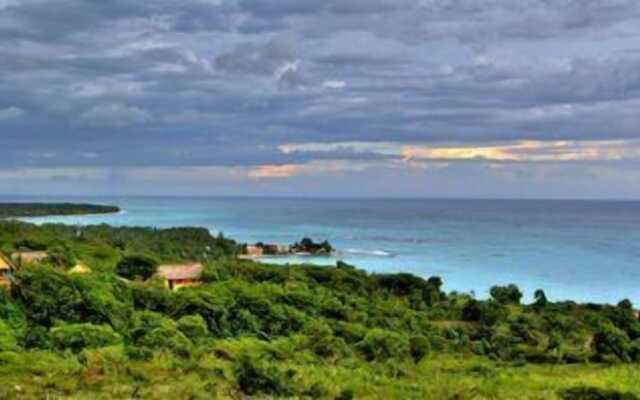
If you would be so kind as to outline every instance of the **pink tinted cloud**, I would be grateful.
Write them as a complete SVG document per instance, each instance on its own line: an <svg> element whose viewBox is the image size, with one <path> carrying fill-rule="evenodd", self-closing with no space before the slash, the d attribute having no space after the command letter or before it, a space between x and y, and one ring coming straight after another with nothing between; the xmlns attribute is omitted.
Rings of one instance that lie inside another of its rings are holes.
<svg viewBox="0 0 640 400"><path fill-rule="evenodd" d="M284 164L280 165L262 165L250 170L248 174L250 178L258 179L262 179L285 178L302 174L304 169L303 165L291 164Z"/></svg>

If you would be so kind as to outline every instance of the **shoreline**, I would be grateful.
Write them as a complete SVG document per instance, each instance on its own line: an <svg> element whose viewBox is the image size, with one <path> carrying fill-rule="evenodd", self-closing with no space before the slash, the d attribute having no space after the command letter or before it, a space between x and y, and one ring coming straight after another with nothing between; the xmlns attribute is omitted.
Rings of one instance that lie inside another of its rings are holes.
<svg viewBox="0 0 640 400"><path fill-rule="evenodd" d="M327 258L335 257L342 254L338 252L329 254L314 254L307 252L297 252L299 253L281 254L253 255L249 254L240 254L236 257L239 259L259 261L266 258L278 258L299 257L306 258L304 257L312 258L316 257L321 258Z"/></svg>
<svg viewBox="0 0 640 400"><path fill-rule="evenodd" d="M114 215L121 215L126 214L126 210L122 209L121 210L113 212L96 213L76 214L59 214L43 215L35 216L13 217L4 217L0 219L9 220L13 219L25 222L32 223L29 219L44 218L69 217L96 217ZM75 225L75 224L60 222L64 224Z"/></svg>

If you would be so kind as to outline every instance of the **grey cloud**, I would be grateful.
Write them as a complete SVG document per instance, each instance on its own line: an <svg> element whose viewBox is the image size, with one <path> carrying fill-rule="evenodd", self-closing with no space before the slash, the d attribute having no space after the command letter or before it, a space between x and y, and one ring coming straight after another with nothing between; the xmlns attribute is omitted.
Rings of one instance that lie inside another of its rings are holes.
<svg viewBox="0 0 640 400"><path fill-rule="evenodd" d="M231 50L215 57L215 63L216 67L227 72L238 73L265 74L272 75L280 68L284 65L297 61L293 41L287 38L279 38L270 40L266 43L246 43L239 45Z"/></svg>
<svg viewBox="0 0 640 400"><path fill-rule="evenodd" d="M3 155L0 166L153 166L206 165L243 166L309 162L315 159L378 159L381 155L339 151L321 154L283 154L276 149L283 143L359 141L411 143L466 142L479 144L494 140L551 139L603 140L638 137L640 94L640 4L634 0L597 1L593 0L472 0L412 1L382 0L276 1L212 0L135 2L120 0L112 1L24 0L0 9L0 121L3 127ZM29 155L55 153L58 157L29 157ZM330 90L326 82L343 82ZM132 149L145 147L144 156Z"/></svg>
<svg viewBox="0 0 640 400"><path fill-rule="evenodd" d="M345 53L341 54L334 54L318 57L315 62L329 64L336 67L355 66L384 66L407 63L407 60L397 59L385 57L381 55L371 54L372 53L366 54Z"/></svg>
<svg viewBox="0 0 640 400"><path fill-rule="evenodd" d="M151 114L144 110L134 106L129 106L122 104L108 104L95 106L80 115L80 121L93 125L103 125L119 127L141 124L151 121L152 117Z"/></svg>
<svg viewBox="0 0 640 400"><path fill-rule="evenodd" d="M20 108L13 106L5 108L0 108L0 121L13 119L18 118L24 115L24 111Z"/></svg>
<svg viewBox="0 0 640 400"><path fill-rule="evenodd" d="M321 1L307 0L281 0L277 2L259 2L248 0L239 0L240 9L248 10L257 15L265 15L273 17L281 16L302 15L323 13L340 14L354 14L356 15L374 13L381 13L409 8L412 8L417 2L406 0L352 0L348 1L334 0Z"/></svg>

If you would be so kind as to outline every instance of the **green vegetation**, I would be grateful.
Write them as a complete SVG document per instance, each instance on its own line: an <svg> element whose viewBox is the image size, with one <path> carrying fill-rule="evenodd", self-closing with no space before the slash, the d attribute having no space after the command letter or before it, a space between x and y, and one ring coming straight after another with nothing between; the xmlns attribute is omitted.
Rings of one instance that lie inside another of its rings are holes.
<svg viewBox="0 0 640 400"><path fill-rule="evenodd" d="M69 215L102 214L120 212L119 208L115 206L87 204L59 203L0 203L0 218L36 217L43 216Z"/></svg>
<svg viewBox="0 0 640 400"><path fill-rule="evenodd" d="M396 399L638 399L640 395L640 323L631 303L625 299L615 306L548 301L543 291L536 292L531 304L523 304L521 291L513 285L491 288L491 299L482 300L460 293L444 293L439 277L424 279L407 274L370 274L340 261L334 268L305 265L276 266L235 259L240 247L235 242L197 228L160 230L148 228L74 227L59 225L38 226L12 221L0 221L0 249L6 254L18 248L64 249L65 263L50 260L15 271L11 293L0 297L0 398L153 399L269 398ZM171 292L151 274L156 263L198 261L205 266L202 286ZM88 264L91 274L69 274L69 264Z"/></svg>
<svg viewBox="0 0 640 400"><path fill-rule="evenodd" d="M156 273L157 263L158 262L149 257L141 255L124 256L116 265L116 273L120 276L130 280L137 280L135 279L148 280Z"/></svg>

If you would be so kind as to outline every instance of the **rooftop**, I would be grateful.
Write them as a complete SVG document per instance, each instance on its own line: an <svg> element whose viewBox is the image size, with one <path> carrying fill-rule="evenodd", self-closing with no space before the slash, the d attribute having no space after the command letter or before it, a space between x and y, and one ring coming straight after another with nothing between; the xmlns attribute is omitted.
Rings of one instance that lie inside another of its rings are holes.
<svg viewBox="0 0 640 400"><path fill-rule="evenodd" d="M90 273L91 271L91 269L89 267L82 263L77 263L73 268L68 271L69 273L82 274Z"/></svg>
<svg viewBox="0 0 640 400"><path fill-rule="evenodd" d="M194 264L174 265L163 265L159 266L157 271L157 275L161 276L169 280L186 279L199 279L202 274L203 268L202 264L198 263L192 263Z"/></svg>
<svg viewBox="0 0 640 400"><path fill-rule="evenodd" d="M45 251L20 251L14 252L11 256L13 260L19 260L24 262L28 262L41 261L48 257L48 253Z"/></svg>
<svg viewBox="0 0 640 400"><path fill-rule="evenodd" d="M8 259L6 259L4 255L0 254L0 270L8 270L12 269L11 263L10 263Z"/></svg>

